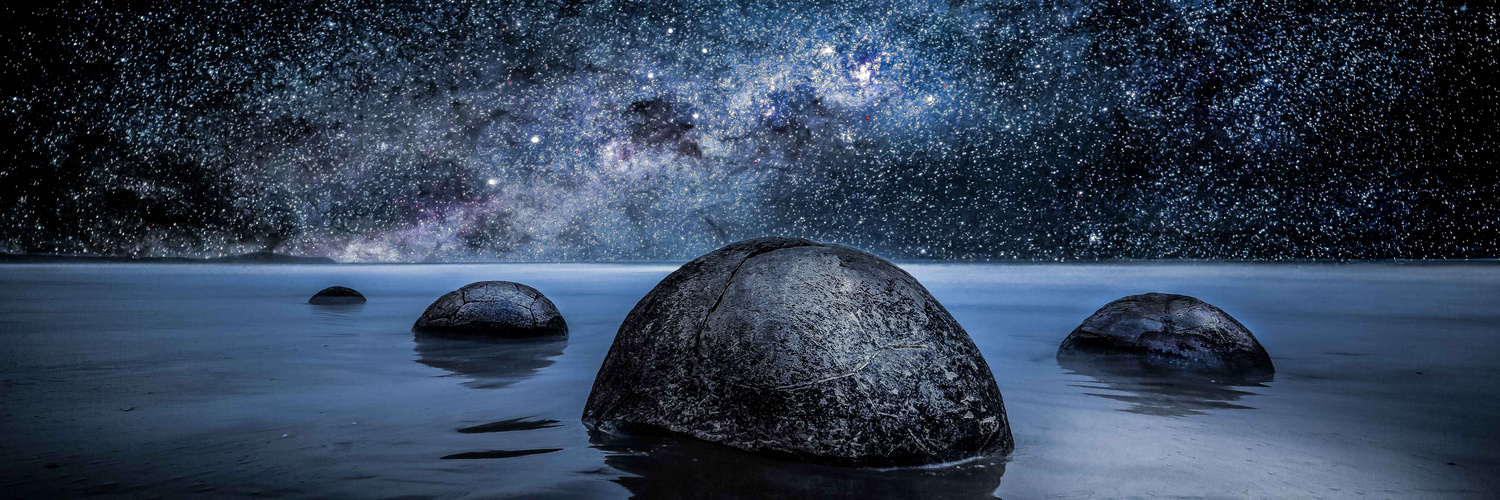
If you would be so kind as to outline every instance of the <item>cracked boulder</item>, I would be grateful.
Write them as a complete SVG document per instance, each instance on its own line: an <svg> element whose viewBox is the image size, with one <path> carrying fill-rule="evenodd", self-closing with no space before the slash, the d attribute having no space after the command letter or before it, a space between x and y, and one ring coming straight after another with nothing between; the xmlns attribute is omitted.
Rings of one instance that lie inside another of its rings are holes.
<svg viewBox="0 0 1500 500"><path fill-rule="evenodd" d="M1219 308L1191 296L1157 293L1150 293L1121 298L1106 305L1089 317L1064 340L1057 353L1059 361L1086 360L1090 358L1133 359L1153 368L1239 374L1272 373L1274 368L1267 352L1247 328Z"/></svg>
<svg viewBox="0 0 1500 500"><path fill-rule="evenodd" d="M351 288L340 286L331 286L318 292L308 300L308 304L321 305L331 305L354 304L365 303L366 299L362 294Z"/></svg>
<svg viewBox="0 0 1500 500"><path fill-rule="evenodd" d="M470 284L437 299L415 323L412 330L418 333L445 335L507 337L551 337L567 335L567 326L559 312L552 302L531 286L505 281L485 281Z"/></svg>
<svg viewBox="0 0 1500 500"><path fill-rule="evenodd" d="M601 440L617 434L674 433L784 458L838 465L893 466L931 464L1011 451L1013 442L1001 396L991 371L966 332L914 277L882 259L854 249L798 239L766 238L736 242L691 261L664 279L640 301L624 321L596 379L582 421Z"/></svg>

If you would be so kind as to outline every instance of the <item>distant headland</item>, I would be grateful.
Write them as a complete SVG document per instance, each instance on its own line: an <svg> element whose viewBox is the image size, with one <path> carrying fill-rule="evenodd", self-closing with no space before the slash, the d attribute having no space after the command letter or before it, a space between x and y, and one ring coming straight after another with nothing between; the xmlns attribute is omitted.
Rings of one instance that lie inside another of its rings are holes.
<svg viewBox="0 0 1500 500"><path fill-rule="evenodd" d="M175 257L98 256L47 254L24 254L0 253L0 264L47 263L131 263L212 264L337 264L338 262L328 257L290 255L264 251L227 256L202 258Z"/></svg>

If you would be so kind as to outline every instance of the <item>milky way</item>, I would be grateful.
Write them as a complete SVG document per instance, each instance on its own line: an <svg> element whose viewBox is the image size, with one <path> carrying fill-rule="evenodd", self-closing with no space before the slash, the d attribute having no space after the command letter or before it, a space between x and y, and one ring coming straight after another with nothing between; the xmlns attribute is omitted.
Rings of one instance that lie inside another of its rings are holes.
<svg viewBox="0 0 1500 500"><path fill-rule="evenodd" d="M0 173L0 251L197 257L266 249L349 261L685 259L734 240L763 235L798 236L864 248L892 258L979 259L1207 258L1220 259L1495 257L1500 240L1495 141L1496 8L1455 2L1131 1L584 2L356 1L127 2L102 1L3 7L22 26L5 33L4 166Z"/></svg>

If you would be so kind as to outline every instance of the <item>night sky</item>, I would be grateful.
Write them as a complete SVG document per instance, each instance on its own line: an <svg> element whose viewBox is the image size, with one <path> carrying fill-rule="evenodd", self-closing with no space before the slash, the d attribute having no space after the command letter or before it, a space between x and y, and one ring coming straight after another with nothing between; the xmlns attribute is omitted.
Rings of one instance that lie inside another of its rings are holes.
<svg viewBox="0 0 1500 500"><path fill-rule="evenodd" d="M685 259L740 238L783 234L845 244L901 259L1330 259L1500 257L1500 174L1496 169L1497 8L1491 3L1160 0L1056 1L587 2L265 1L176 2L103 0L6 6L0 111L0 252L207 257L264 250L356 261Z"/></svg>

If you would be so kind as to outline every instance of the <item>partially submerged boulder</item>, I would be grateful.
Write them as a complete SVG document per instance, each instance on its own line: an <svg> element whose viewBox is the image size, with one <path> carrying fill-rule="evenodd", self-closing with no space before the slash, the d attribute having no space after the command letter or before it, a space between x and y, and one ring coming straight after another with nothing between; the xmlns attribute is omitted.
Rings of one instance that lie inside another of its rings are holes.
<svg viewBox="0 0 1500 500"><path fill-rule="evenodd" d="M321 305L336 305L365 303L366 299L362 294L351 288L340 286L331 286L318 292L308 300L308 304Z"/></svg>
<svg viewBox="0 0 1500 500"><path fill-rule="evenodd" d="M552 302L531 286L507 281L484 281L470 284L442 296L429 306L413 327L413 332L439 335L519 337L567 336L567 326L560 313Z"/></svg>
<svg viewBox="0 0 1500 500"><path fill-rule="evenodd" d="M854 249L798 239L764 238L733 243L689 262L660 282L625 319L596 379L582 420L597 435L666 432L681 434L750 451L837 465L912 465L945 462L1012 450L1013 442L1001 395L989 367L963 328L911 275L878 257Z"/></svg>
<svg viewBox="0 0 1500 500"><path fill-rule="evenodd" d="M773 457L753 455L740 450L690 438L652 436L614 438L595 445L605 453L604 464L626 474L616 482L629 490L634 499L712 499L727 498L741 500L830 499L887 500L961 500L994 499L1006 469L1006 459L998 454L943 467L883 468L855 468L782 460Z"/></svg>
<svg viewBox="0 0 1500 500"><path fill-rule="evenodd" d="M1248 329L1219 308L1189 296L1158 293L1149 293L1121 298L1106 305L1089 317L1064 340L1057 353L1058 360L1104 357L1114 359L1135 359L1148 366L1159 368L1237 374L1272 373L1274 369L1269 355Z"/></svg>

